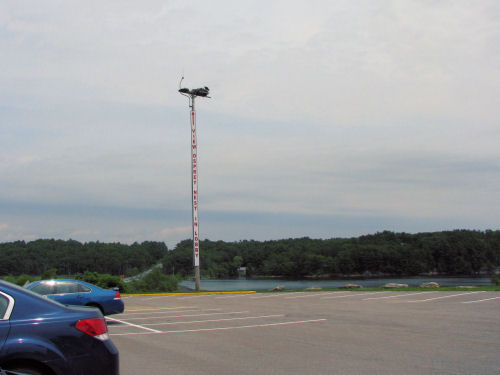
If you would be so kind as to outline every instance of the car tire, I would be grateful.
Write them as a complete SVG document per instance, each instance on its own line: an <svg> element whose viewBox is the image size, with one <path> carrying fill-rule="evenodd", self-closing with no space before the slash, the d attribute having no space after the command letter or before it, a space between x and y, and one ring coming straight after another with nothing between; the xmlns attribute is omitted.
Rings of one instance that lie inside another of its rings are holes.
<svg viewBox="0 0 500 375"><path fill-rule="evenodd" d="M9 367L3 370L7 370L9 375L11 374L18 373L24 375L46 375L46 373L41 371L38 369L31 367L19 366L15 366L13 367Z"/></svg>

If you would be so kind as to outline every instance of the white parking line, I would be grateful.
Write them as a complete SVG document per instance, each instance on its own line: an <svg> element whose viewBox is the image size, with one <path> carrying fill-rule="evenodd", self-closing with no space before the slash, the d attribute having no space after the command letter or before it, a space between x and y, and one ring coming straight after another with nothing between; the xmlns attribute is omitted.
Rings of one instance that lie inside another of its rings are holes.
<svg viewBox="0 0 500 375"><path fill-rule="evenodd" d="M201 295L184 296L180 297L182 296L177 297L178 300L191 299L195 298L212 297L216 296L216 294L203 294Z"/></svg>
<svg viewBox="0 0 500 375"><path fill-rule="evenodd" d="M139 313L147 311L155 311L166 310L185 309L191 309L195 307L191 306L172 306L170 307L155 307L144 309L126 309L124 313L122 314L135 313Z"/></svg>
<svg viewBox="0 0 500 375"><path fill-rule="evenodd" d="M212 313L204 314L206 313L198 314L192 314L178 315L174 315L158 317L159 316L151 317L147 317L127 318L127 320L147 320L163 318L174 318L189 317L206 316L223 315L240 314L244 314L250 312L248 311L238 311L236 312L230 312Z"/></svg>
<svg viewBox="0 0 500 375"><path fill-rule="evenodd" d="M214 298L217 299L223 299L234 298L243 297L251 295L254 295L252 294L235 294L237 295L222 296L218 296Z"/></svg>
<svg viewBox="0 0 500 375"><path fill-rule="evenodd" d="M144 326L163 325L189 324L201 323L210 322L231 321L236 320L243 320L260 319L278 317L283 317L286 315L282 314L278 314L274 315L253 316L247 317L228 318L220 319L206 320L188 321L168 322L158 323L150 323L144 324Z"/></svg>
<svg viewBox="0 0 500 375"><path fill-rule="evenodd" d="M405 296L412 296L425 293L436 293L434 292L417 292L415 293L408 293L404 294L387 296L375 297L371 297L363 299L364 300L384 299L395 298Z"/></svg>
<svg viewBox="0 0 500 375"><path fill-rule="evenodd" d="M369 295L370 294L372 295L382 293L388 293L386 292L368 292L364 293L354 292L348 292L352 294L345 295L328 297L323 297L319 299L330 299L343 298L357 296Z"/></svg>
<svg viewBox="0 0 500 375"><path fill-rule="evenodd" d="M147 312L126 313L122 313L121 316L127 316L134 315L132 316L141 315L164 314L173 313L191 312L196 311L201 311L200 309L188 309L184 310L171 310L167 311L163 310L164 311L151 310ZM208 309L202 311L220 311L222 309L219 308L215 309Z"/></svg>
<svg viewBox="0 0 500 375"><path fill-rule="evenodd" d="M286 325L301 324L320 322L326 321L328 319L315 319L313 320L293 321L254 325L240 326L229 327L209 328L202 329L184 330L161 331L153 332L148 332L126 333L110 334L110 336L117 336L138 335L151 334L155 333L159 334L182 333L191 333L209 331L232 330L236 329L255 328L265 327Z"/></svg>
<svg viewBox="0 0 500 375"><path fill-rule="evenodd" d="M310 293L310 292L303 295L289 297L285 297L285 299L290 299L305 298L317 296L324 296L333 294L337 294L346 293L344 292L328 292L314 293Z"/></svg>
<svg viewBox="0 0 500 375"><path fill-rule="evenodd" d="M159 296L155 296L144 298L141 299L141 303L142 301L146 301L160 298L171 297L176 297L174 296L169 296L161 295L157 295Z"/></svg>
<svg viewBox="0 0 500 375"><path fill-rule="evenodd" d="M422 300L417 300L405 301L411 303L415 303L431 301L443 299L456 297L464 295L468 295L478 293L484 293L484 291L479 291L475 292L470 292L462 293L451 295L444 296L431 298Z"/></svg>
<svg viewBox="0 0 500 375"><path fill-rule="evenodd" d="M151 328L143 327L145 326L138 325L124 321L120 320L114 318L106 317L107 320L109 320L121 323L130 326L153 332L154 333L160 333L162 332Z"/></svg>
<svg viewBox="0 0 500 375"><path fill-rule="evenodd" d="M472 303L476 303L488 301L496 299L499 299L500 297L493 297L491 298L490 298L478 300L469 301L463 302L462 303L468 304Z"/></svg>
<svg viewBox="0 0 500 375"><path fill-rule="evenodd" d="M306 292L286 292L282 293L279 293L261 296L249 297L252 299L261 299L265 298L282 297L286 297L292 295L303 294Z"/></svg>

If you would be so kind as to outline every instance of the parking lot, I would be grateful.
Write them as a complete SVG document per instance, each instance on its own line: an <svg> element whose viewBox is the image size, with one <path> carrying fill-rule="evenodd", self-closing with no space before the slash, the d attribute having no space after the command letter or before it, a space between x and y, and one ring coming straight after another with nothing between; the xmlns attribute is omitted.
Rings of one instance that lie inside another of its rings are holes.
<svg viewBox="0 0 500 375"><path fill-rule="evenodd" d="M454 292L392 292L339 291L335 292L308 292L260 294L192 295L125 297L125 313L107 317L111 338L120 351L121 375L150 374L253 374L406 374L500 374L500 297L498 293L474 291Z"/></svg>

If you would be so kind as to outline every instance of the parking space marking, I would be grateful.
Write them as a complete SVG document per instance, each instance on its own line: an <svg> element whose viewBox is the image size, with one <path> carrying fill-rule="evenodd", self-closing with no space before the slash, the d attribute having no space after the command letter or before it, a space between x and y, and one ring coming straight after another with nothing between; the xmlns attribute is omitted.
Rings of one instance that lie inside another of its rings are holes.
<svg viewBox="0 0 500 375"><path fill-rule="evenodd" d="M286 322L282 322L263 324L254 325L238 326L228 327L206 328L186 330L178 330L164 331L148 332L122 333L110 334L110 336L123 336L134 335L157 334L161 334L184 333L191 333L211 331L233 330L237 329L254 328L267 327L299 324L303 324L321 322L328 320L326 319L314 319L310 320L294 321Z"/></svg>
<svg viewBox="0 0 500 375"><path fill-rule="evenodd" d="M234 295L224 296L220 297L220 296L215 297L215 299L223 299L234 298L243 297L251 295L254 295L252 294L237 294L239 295Z"/></svg>
<svg viewBox="0 0 500 375"><path fill-rule="evenodd" d="M456 297L464 295L469 295L477 293L483 293L486 291L478 291L476 292L469 292L456 294L438 297L431 298L422 300L417 300L405 301L409 303L414 303L425 302L443 299Z"/></svg>
<svg viewBox="0 0 500 375"><path fill-rule="evenodd" d="M478 300L469 301L463 302L461 302L465 304L476 303L483 302L492 300L499 299L500 297L494 297L490 298Z"/></svg>
<svg viewBox="0 0 500 375"><path fill-rule="evenodd" d="M146 298L143 298L142 301L145 301L152 300L160 298L163 298L167 297L165 298L176 297L174 296L167 296L157 295L159 296L154 296Z"/></svg>
<svg viewBox="0 0 500 375"><path fill-rule="evenodd" d="M319 299L330 299L343 298L357 296L361 296L370 294L371 295L382 293L388 293L386 292L369 292L365 293L353 292L348 292L352 294L336 296L328 297L323 297Z"/></svg>
<svg viewBox="0 0 500 375"><path fill-rule="evenodd" d="M387 299L400 297L407 296L412 296L425 293L436 293L434 292L418 292L414 293L410 293L395 295L387 296L373 297L365 298L362 300L366 300L383 299Z"/></svg>
<svg viewBox="0 0 500 375"><path fill-rule="evenodd" d="M286 293L281 293L273 294L262 296L255 296L249 297L252 299L261 299L265 298L282 297L286 297L292 295L303 294L306 292L284 292Z"/></svg>
<svg viewBox="0 0 500 375"><path fill-rule="evenodd" d="M191 309L194 307L192 306L173 306L171 307L156 307L148 308L128 309L127 307L124 313L125 314L129 313L142 312L149 311L166 310L185 309Z"/></svg>
<svg viewBox="0 0 500 375"><path fill-rule="evenodd" d="M109 320L124 324L130 326L138 328L155 333L159 333L162 332L151 328L150 328L135 324L120 320L119 320L115 318L106 317L107 320Z"/></svg>
<svg viewBox="0 0 500 375"><path fill-rule="evenodd" d="M187 312L200 311L200 309L195 308L197 309L176 310L164 311L166 310L160 311L153 310L148 312L126 313L126 312L121 314L121 316L127 316L131 315L135 316L140 315L161 314L176 313L183 312ZM207 309L202 311L220 311L223 309L217 308L215 309Z"/></svg>
<svg viewBox="0 0 500 375"><path fill-rule="evenodd" d="M127 320L147 320L163 318L172 318L187 317L208 316L221 315L242 314L248 313L250 311L237 311L235 312L230 312L208 313L195 314L175 315L164 316L158 317L159 316L151 317L139 317L127 318Z"/></svg>
<svg viewBox="0 0 500 375"><path fill-rule="evenodd" d="M276 314L274 315L266 315L258 316L242 317L230 318L216 319L208 320L186 321L171 322L155 323L149 323L143 324L144 326L163 325L189 324L201 323L210 322L231 321L236 320L242 320L261 319L266 318L283 317L286 315L282 314Z"/></svg>
<svg viewBox="0 0 500 375"><path fill-rule="evenodd" d="M176 299L182 300L189 299L212 297L213 297L217 294L196 294L198 295L180 296Z"/></svg>
<svg viewBox="0 0 500 375"><path fill-rule="evenodd" d="M285 299L290 299L305 298L317 296L322 296L334 294L347 293L345 292L328 292L314 293L310 293L310 292L303 295L301 295L289 297L285 297Z"/></svg>

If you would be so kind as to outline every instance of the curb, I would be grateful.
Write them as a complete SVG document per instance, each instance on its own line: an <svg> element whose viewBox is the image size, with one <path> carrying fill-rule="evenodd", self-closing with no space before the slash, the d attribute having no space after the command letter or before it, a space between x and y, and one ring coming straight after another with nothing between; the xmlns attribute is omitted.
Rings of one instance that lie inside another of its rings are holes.
<svg viewBox="0 0 500 375"><path fill-rule="evenodd" d="M174 293L176 292L168 293L149 293L127 294L121 294L122 297L129 297L150 296L171 296L194 295L204 295L231 294L249 294L256 293L256 291L230 291L220 292L215 291L213 292L184 292Z"/></svg>

